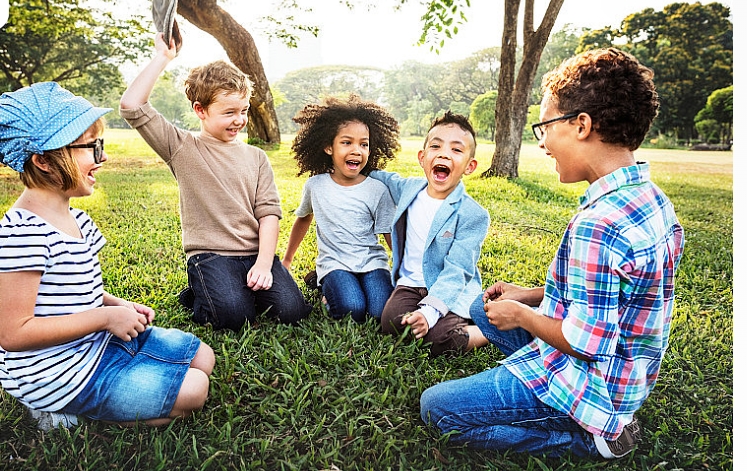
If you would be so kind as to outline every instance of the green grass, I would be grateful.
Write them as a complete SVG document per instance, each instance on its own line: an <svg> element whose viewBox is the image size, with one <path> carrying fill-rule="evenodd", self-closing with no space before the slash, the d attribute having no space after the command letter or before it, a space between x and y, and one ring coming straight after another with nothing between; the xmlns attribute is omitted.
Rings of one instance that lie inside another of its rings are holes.
<svg viewBox="0 0 747 471"><path fill-rule="evenodd" d="M90 213L109 241L101 255L107 289L114 294L151 305L157 312L156 324L192 331L214 348L217 359L207 406L191 418L158 429L143 426L127 429L86 420L74 429L39 432L15 399L0 393L0 469L243 470L558 470L569 469L650 470L733 469L733 242L732 153L703 153L640 149L638 159L652 162L653 178L672 199L686 231L687 245L675 287L677 297L669 348L656 389L637 416L644 427L644 441L635 453L612 463L567 457L551 459L473 450L450 445L429 433L419 419L419 395L425 388L443 380L469 375L493 366L503 356L491 346L461 357L429 359L424 346L379 334L372 320L361 326L349 320L333 322L317 309L298 329L261 319L257 329L248 328L239 333L213 331L193 324L177 303L176 294L186 283L185 262L181 247L176 184L165 166L131 130L109 130L106 135L109 160L99 174L95 195L72 203ZM486 286L499 279L531 285L541 284L567 222L586 186L558 184L553 162L528 143L522 150L519 180L478 177L491 161L492 144L480 144L478 172L465 179L469 192L490 211L492 222L479 264ZM295 162L289 155L289 138L277 149L270 151L286 217L281 222L279 253L283 253L304 178L296 176ZM402 154L389 168L409 176L421 173L414 157L421 140L404 140ZM0 210L4 212L22 190L15 173L4 167L0 172ZM313 266L316 245L311 230L294 259L293 271L298 281Z"/></svg>

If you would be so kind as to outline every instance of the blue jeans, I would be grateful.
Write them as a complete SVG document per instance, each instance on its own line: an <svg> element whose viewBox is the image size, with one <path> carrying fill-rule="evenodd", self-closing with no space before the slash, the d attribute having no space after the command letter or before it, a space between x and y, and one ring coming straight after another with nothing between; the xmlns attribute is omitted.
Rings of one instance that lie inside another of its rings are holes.
<svg viewBox="0 0 747 471"><path fill-rule="evenodd" d="M435 426L442 435L452 433L451 441L479 448L539 454L556 457L570 451L575 455L587 457L600 457L592 435L583 429L568 415L544 404L517 378L502 365L469 377L443 382L425 390L421 397L421 418L427 424ZM481 329L484 335L507 356L528 343L533 337L523 329L500 331L489 323L483 308L482 298L478 298L472 306L470 312L472 319Z"/></svg>
<svg viewBox="0 0 747 471"><path fill-rule="evenodd" d="M385 305L393 290L389 271L384 269L378 269L369 272L361 273L355 273L342 270L334 270L324 276L321 281L322 292L327 302L330 314L335 319L342 319L348 312L356 322L363 322L366 318L366 313L375 318L380 318Z"/></svg>
<svg viewBox="0 0 747 471"><path fill-rule="evenodd" d="M245 323L254 324L258 312L277 318L283 323L294 325L310 314L312 307L304 300L303 295L291 274L282 265L278 257L274 257L272 268L273 283L270 289L254 291L246 285L247 274L256 261L257 256L228 257L212 253L203 253L189 257L187 271L190 288L194 291L193 320L202 325L210 323L214 329L227 328L236 331L240 330Z"/></svg>

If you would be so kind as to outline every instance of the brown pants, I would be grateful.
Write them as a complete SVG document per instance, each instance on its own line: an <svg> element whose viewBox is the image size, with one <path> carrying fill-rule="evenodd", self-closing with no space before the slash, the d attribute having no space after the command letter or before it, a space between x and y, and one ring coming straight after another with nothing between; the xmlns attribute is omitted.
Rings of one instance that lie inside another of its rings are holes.
<svg viewBox="0 0 747 471"><path fill-rule="evenodd" d="M434 325L423 338L424 341L431 344L430 353L433 357L449 352L461 353L465 352L469 339L469 335L465 327L471 324L470 320L449 312ZM404 286L397 286L389 298L383 310L381 320L382 332L386 334L397 335L402 333L407 326L401 324L403 316L419 309L418 303L428 295L428 290L424 288L416 288Z"/></svg>

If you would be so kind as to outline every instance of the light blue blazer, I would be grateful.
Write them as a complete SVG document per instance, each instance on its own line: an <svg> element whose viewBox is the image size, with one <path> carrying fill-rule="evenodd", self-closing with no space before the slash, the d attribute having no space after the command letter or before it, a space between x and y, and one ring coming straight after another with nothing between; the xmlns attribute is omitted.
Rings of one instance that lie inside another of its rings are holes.
<svg viewBox="0 0 747 471"><path fill-rule="evenodd" d="M444 314L450 311L464 318L470 318L469 307L482 292L481 280L477 264L490 222L489 213L467 194L463 182L460 182L440 207L434 217L426 242L423 259L423 275L429 294L421 302L434 307ZM392 229L392 250L393 256L392 280L395 286L404 254L406 227L406 211L417 196L427 185L427 179L423 177L404 178L395 173L377 170L371 172L369 176L382 182L387 186L397 206Z"/></svg>

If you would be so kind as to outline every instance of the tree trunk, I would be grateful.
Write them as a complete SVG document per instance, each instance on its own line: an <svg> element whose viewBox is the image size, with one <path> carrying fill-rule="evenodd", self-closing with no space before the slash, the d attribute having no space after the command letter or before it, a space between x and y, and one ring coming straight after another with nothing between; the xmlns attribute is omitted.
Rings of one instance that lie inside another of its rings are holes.
<svg viewBox="0 0 747 471"><path fill-rule="evenodd" d="M564 0L551 0L540 25L535 32L533 28L534 0L525 0L523 46L522 62L516 76L516 63L518 12L521 0L505 0L504 21L499 78L499 85L495 116L496 122L495 141L496 145L490 168L484 172L482 176L498 176L517 179L519 159L523 130L526 124L528 103L534 79L542 53Z"/></svg>
<svg viewBox="0 0 747 471"><path fill-rule="evenodd" d="M254 82L254 92L250 98L249 119L247 131L249 137L256 137L267 143L279 143L281 139L278 121L270 88L257 48L252 36L228 13L216 4L216 0L178 0L177 12L187 20L216 39L226 51L228 58Z"/></svg>

